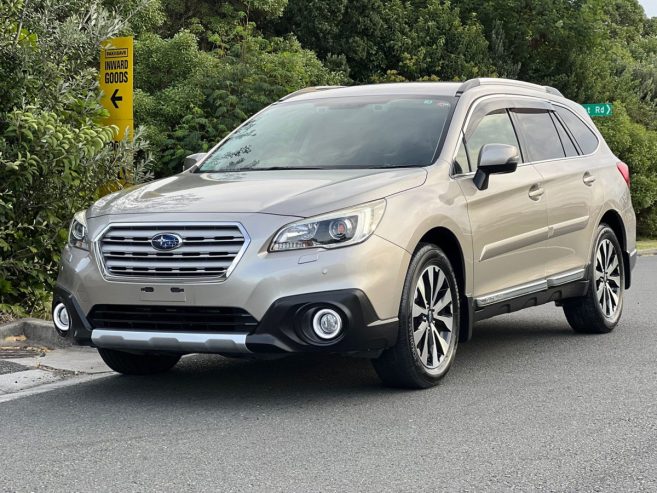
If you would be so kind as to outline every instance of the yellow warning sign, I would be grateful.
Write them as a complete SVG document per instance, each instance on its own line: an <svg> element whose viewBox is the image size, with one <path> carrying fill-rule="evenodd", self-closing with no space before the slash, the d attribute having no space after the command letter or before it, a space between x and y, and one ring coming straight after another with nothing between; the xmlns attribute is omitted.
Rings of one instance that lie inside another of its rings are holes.
<svg viewBox="0 0 657 493"><path fill-rule="evenodd" d="M101 104L108 110L110 116L106 119L106 123L118 126L119 132L114 139L118 141L123 139L127 133L130 139L133 135L133 37L120 37L104 40L101 44L99 81L102 92Z"/></svg>

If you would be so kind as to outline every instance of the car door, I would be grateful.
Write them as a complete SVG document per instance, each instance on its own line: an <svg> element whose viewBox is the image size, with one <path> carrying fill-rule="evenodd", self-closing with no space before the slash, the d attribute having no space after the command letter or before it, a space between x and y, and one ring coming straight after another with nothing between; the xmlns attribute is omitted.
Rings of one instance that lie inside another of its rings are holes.
<svg viewBox="0 0 657 493"><path fill-rule="evenodd" d="M602 192L596 184L594 174L589 168L587 161L579 158L579 152L569 132L554 112L551 104L547 102L547 108L525 107L515 108L512 113L526 157L531 161L543 179L548 212L548 237L544 256L546 264L546 274L552 286L583 278L583 270L588 261L590 250L592 213L591 208L596 191Z"/></svg>
<svg viewBox="0 0 657 493"><path fill-rule="evenodd" d="M507 144L517 146L522 152L509 112L511 102L503 99L489 98L475 106L466 122L461 147L456 156L462 169L467 156L468 166L456 178L466 198L471 226L474 258L474 295L478 308L543 289L545 274L543 251L547 237L547 206L543 197L542 178L533 165L521 163L513 173L490 176L488 189L478 190L472 180L481 148L486 144Z"/></svg>

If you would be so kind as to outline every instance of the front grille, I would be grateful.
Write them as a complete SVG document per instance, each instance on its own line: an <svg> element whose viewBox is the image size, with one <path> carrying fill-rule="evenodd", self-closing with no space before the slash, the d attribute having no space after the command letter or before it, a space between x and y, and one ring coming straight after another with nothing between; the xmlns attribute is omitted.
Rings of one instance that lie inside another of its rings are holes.
<svg viewBox="0 0 657 493"><path fill-rule="evenodd" d="M189 224L164 223L160 224L112 224L99 240L99 253L107 273L113 276L160 278L178 278L225 277L230 268L248 244L248 236L238 224L211 224L207 223ZM183 242L181 246L172 250L157 250L151 243L152 238L163 233L170 233L180 236Z"/></svg>
<svg viewBox="0 0 657 493"><path fill-rule="evenodd" d="M89 315L89 321L94 329L155 331L218 332L252 332L257 325L257 321L245 310L237 308L212 307L174 306L111 305L95 305Z"/></svg>

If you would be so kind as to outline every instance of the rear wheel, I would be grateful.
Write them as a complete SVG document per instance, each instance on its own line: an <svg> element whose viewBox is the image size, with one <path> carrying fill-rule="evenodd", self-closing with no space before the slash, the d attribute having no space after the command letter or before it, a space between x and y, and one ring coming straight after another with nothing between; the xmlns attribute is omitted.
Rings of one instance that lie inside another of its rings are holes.
<svg viewBox="0 0 657 493"><path fill-rule="evenodd" d="M592 255L589 276L589 289L584 297L564 301L563 306L564 312L569 323L575 332L586 333L608 333L616 327L622 313L625 281L625 274L621 246L613 230L608 226L603 224L599 227Z"/></svg>
<svg viewBox="0 0 657 493"><path fill-rule="evenodd" d="M117 350L98 348L98 352L105 363L113 370L120 373L128 375L146 375L160 373L167 371L177 364L181 357L180 355L154 354L135 354Z"/></svg>
<svg viewBox="0 0 657 493"><path fill-rule="evenodd" d="M454 359L458 341L460 309L457 281L449 260L441 250L433 245L423 245L416 252L412 260L405 282L399 313L400 329L396 345L386 351L377 359L373 361L374 368L384 384L395 387L416 388L426 388L436 385L449 370Z"/></svg>

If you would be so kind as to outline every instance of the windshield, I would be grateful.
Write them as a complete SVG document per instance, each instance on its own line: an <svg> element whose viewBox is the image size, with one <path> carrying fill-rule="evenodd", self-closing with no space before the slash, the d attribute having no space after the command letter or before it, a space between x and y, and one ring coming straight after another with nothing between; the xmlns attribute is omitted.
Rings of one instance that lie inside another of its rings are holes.
<svg viewBox="0 0 657 493"><path fill-rule="evenodd" d="M275 104L242 126L211 154L197 172L235 171L277 169L369 168L426 166L431 164L449 118L454 98L430 96L378 96L366 98L332 98Z"/></svg>

